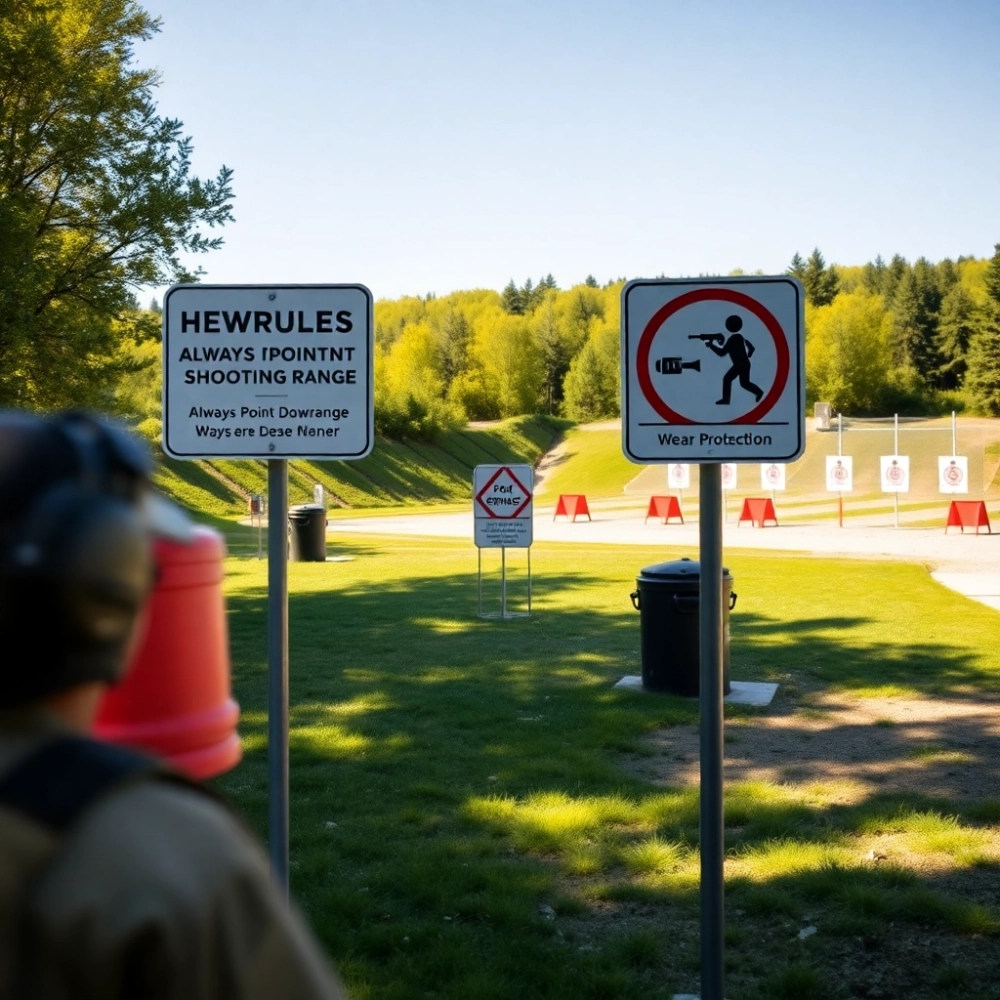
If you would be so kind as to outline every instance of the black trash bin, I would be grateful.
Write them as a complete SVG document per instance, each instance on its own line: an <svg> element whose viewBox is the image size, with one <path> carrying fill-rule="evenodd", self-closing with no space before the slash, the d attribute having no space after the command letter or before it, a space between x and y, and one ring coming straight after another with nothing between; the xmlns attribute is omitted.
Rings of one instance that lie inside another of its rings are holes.
<svg viewBox="0 0 1000 1000"><path fill-rule="evenodd" d="M305 504L291 507L288 514L290 533L290 561L326 561L326 509L318 504Z"/></svg>
<svg viewBox="0 0 1000 1000"><path fill-rule="evenodd" d="M694 697L700 692L699 619L700 563L686 558L646 567L637 578L637 590L630 594L634 605L640 612L640 638L643 687L647 690ZM733 576L723 567L722 595L723 603L723 691L730 693L729 611L735 604L737 595L731 591Z"/></svg>

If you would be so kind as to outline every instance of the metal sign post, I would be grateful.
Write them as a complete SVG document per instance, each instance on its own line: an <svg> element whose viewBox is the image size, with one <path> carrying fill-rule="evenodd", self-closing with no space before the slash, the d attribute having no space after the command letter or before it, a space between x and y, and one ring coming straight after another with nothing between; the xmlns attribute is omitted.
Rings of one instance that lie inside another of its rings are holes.
<svg viewBox="0 0 1000 1000"><path fill-rule="evenodd" d="M287 545L287 462L290 458L351 460L367 457L374 444L374 334L372 293L361 284L287 285L224 285L176 284L165 293L163 312L163 450L176 459L227 458L259 459L268 461L268 637L269 849L275 882L287 894L289 829L289 694Z"/></svg>
<svg viewBox="0 0 1000 1000"><path fill-rule="evenodd" d="M701 551L699 633L701 775L700 798L701 909L701 1000L723 1000L724 973L723 654L722 463L751 462L786 463L798 458L805 448L804 289L793 277L755 277L639 280L627 283L622 292L622 443L624 455L635 463L695 463L700 465L699 534ZM774 467L784 485L783 467Z"/></svg>
<svg viewBox="0 0 1000 1000"><path fill-rule="evenodd" d="M717 464L700 465L700 502L699 525L701 571L700 582L700 777L701 949L702 1000L723 1000L724 977L724 838L723 789L723 697L722 526L721 467Z"/></svg>
<svg viewBox="0 0 1000 1000"><path fill-rule="evenodd" d="M269 853L275 880L287 898L288 888L289 796L289 687L288 656L287 521L288 498L287 477L287 459L270 459L268 463L269 512L268 565L268 765L269 787Z"/></svg>

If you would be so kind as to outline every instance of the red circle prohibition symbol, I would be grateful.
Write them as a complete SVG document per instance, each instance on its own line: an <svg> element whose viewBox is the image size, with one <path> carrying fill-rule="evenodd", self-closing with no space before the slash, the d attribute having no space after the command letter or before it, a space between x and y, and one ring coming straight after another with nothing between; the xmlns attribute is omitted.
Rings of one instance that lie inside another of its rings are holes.
<svg viewBox="0 0 1000 1000"><path fill-rule="evenodd" d="M774 341L777 357L777 367L773 384L761 401L752 410L740 417L729 421L716 421L720 424L753 424L759 422L775 405L786 387L790 366L788 344L783 330L774 315L757 301L745 294L730 289L704 288L682 294L659 309L648 322L639 340L636 363L638 380L643 395L660 417L673 424L696 424L704 422L690 419L671 408L659 395L653 385L649 370L649 358L655 336L664 323L679 310L698 302L716 300L729 302L742 307L752 313L762 322Z"/></svg>
<svg viewBox="0 0 1000 1000"><path fill-rule="evenodd" d="M839 482L845 482L848 478L848 470L842 463L838 462L833 468L832 472L833 478Z"/></svg>
<svg viewBox="0 0 1000 1000"><path fill-rule="evenodd" d="M903 468L894 462L889 467L886 474L887 478L890 482L898 484L904 481L905 475Z"/></svg>
<svg viewBox="0 0 1000 1000"><path fill-rule="evenodd" d="M956 485L962 482L963 478L963 473L961 468L957 464L953 463L945 468L944 475L945 480L952 485Z"/></svg>
<svg viewBox="0 0 1000 1000"><path fill-rule="evenodd" d="M734 466L725 463L722 467L722 481L723 485L728 485L733 481L734 475Z"/></svg>

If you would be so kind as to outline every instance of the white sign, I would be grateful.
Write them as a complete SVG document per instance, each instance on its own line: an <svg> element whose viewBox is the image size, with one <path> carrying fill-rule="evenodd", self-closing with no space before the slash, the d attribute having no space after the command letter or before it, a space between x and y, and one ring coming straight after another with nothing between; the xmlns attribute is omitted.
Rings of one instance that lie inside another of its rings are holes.
<svg viewBox="0 0 1000 1000"><path fill-rule="evenodd" d="M163 302L163 449L171 457L186 459L214 457L360 459L371 452L374 442L373 308L371 292L362 285L217 285L179 284L168 289Z"/></svg>
<svg viewBox="0 0 1000 1000"><path fill-rule="evenodd" d="M939 472L939 492L947 494L969 493L968 476L968 456L940 456L938 460Z"/></svg>
<svg viewBox="0 0 1000 1000"><path fill-rule="evenodd" d="M721 474L722 488L725 490L732 490L736 488L738 480L737 471L737 466L732 463L724 463L721 468Z"/></svg>
<svg viewBox="0 0 1000 1000"><path fill-rule="evenodd" d="M786 489L786 470L784 464L771 463L767 464L762 464L760 468L761 476L761 488L767 490L781 491Z"/></svg>
<svg viewBox="0 0 1000 1000"><path fill-rule="evenodd" d="M668 487L674 489L686 489L690 487L690 465L686 464L669 464L667 468Z"/></svg>
<svg viewBox="0 0 1000 1000"><path fill-rule="evenodd" d="M532 543L533 487L533 469L527 465L480 465L474 468L473 486L474 536L475 544L481 548L530 547Z"/></svg>
<svg viewBox="0 0 1000 1000"><path fill-rule="evenodd" d="M903 493L909 492L909 456L904 456L893 455L880 457L881 480L881 488L882 492Z"/></svg>
<svg viewBox="0 0 1000 1000"><path fill-rule="evenodd" d="M853 461L852 456L827 455L826 460L826 490L833 492L853 492Z"/></svg>
<svg viewBox="0 0 1000 1000"><path fill-rule="evenodd" d="M802 455L805 448L804 291L795 278L781 276L631 281L622 291L622 404L623 452L636 463L756 461L790 461Z"/></svg>

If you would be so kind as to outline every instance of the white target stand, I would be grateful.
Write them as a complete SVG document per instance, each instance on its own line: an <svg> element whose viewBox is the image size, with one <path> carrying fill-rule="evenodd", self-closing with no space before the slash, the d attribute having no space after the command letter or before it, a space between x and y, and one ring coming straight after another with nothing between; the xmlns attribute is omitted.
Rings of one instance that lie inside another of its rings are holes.
<svg viewBox="0 0 1000 1000"><path fill-rule="evenodd" d="M512 608L509 587L506 547L500 547L501 558L500 577L499 610L484 610L483 595L483 550L480 546L478 552L477 611L478 618L506 620L530 617L532 605L531 549L526 547L527 565L526 580L527 584L526 605L522 604L521 609Z"/></svg>
<svg viewBox="0 0 1000 1000"><path fill-rule="evenodd" d="M478 617L504 620L531 616L532 587L530 550L532 541L533 469L526 465L481 465L474 468L473 485L474 539L478 552ZM521 548L527 551L527 601L517 611L511 608L506 552L508 548ZM483 549L501 549L499 611L485 611L483 604L483 562L482 553Z"/></svg>

